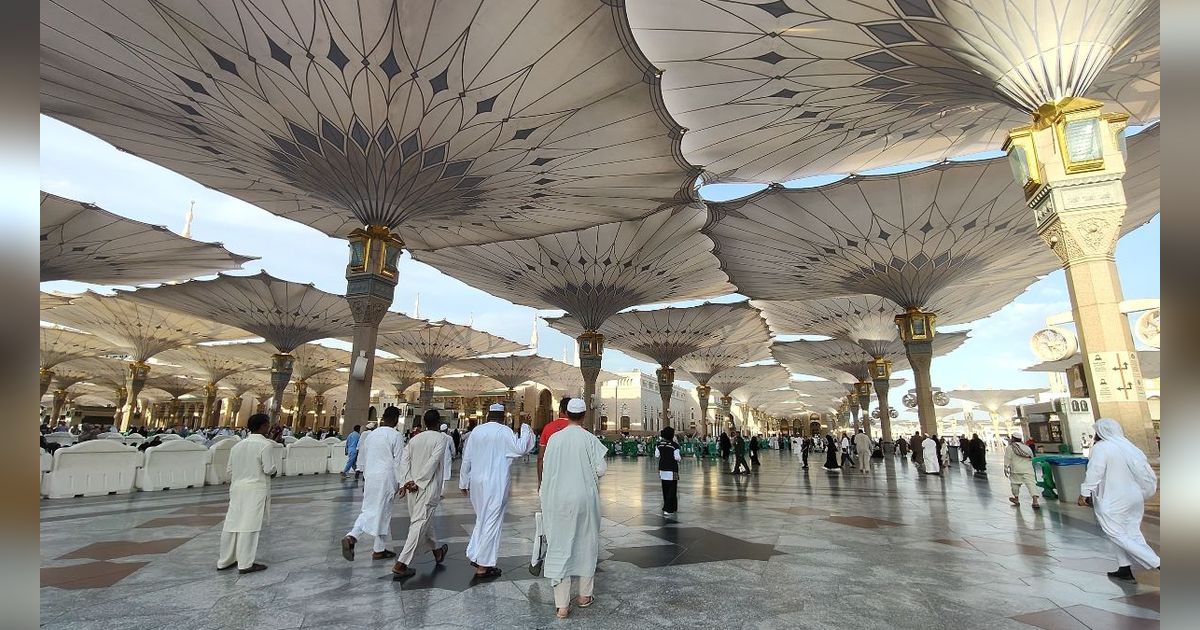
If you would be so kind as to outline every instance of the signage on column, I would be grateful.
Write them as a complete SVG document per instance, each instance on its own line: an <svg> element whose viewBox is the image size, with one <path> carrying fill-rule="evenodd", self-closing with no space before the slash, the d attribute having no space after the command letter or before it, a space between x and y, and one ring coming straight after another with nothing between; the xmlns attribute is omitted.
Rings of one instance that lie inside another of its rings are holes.
<svg viewBox="0 0 1200 630"><path fill-rule="evenodd" d="M1113 402L1136 401L1143 397L1141 374L1137 359L1136 353L1114 352L1089 352L1089 361L1094 382L1092 383L1097 402Z"/></svg>

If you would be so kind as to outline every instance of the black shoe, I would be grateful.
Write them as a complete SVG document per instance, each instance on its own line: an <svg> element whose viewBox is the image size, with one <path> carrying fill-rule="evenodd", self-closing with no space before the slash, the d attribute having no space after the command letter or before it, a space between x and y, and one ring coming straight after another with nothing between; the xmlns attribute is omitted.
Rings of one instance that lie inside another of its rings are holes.
<svg viewBox="0 0 1200 630"><path fill-rule="evenodd" d="M341 544L342 556L348 561L353 561L355 557L354 549L357 541L354 537L347 535L342 539Z"/></svg>
<svg viewBox="0 0 1200 630"><path fill-rule="evenodd" d="M1107 576L1112 579L1116 579L1133 583L1137 583L1130 566L1121 566L1117 571L1109 572L1108 571Z"/></svg>
<svg viewBox="0 0 1200 630"><path fill-rule="evenodd" d="M239 569L239 574L247 574L262 571L267 569L267 566L259 563L253 563L252 566L246 569Z"/></svg>

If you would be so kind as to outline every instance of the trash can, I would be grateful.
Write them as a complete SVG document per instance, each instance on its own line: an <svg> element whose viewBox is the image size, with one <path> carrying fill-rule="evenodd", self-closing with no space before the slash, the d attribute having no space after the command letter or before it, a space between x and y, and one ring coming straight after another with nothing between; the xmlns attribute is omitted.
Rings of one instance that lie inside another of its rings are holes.
<svg viewBox="0 0 1200 630"><path fill-rule="evenodd" d="M1080 487L1085 477L1088 458L1080 457L1057 457L1048 460L1052 471L1053 479L1060 501L1075 501L1080 493Z"/></svg>

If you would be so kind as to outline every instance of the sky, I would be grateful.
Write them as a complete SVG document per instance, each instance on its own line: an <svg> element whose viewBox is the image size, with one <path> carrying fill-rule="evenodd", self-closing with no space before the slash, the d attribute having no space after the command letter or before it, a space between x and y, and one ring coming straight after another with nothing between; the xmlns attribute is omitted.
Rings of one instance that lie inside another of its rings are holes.
<svg viewBox="0 0 1200 630"><path fill-rule="evenodd" d="M326 292L345 293L346 242L269 213L257 207L201 185L171 171L121 151L91 135L43 115L40 120L42 190L72 199L92 203L117 214L181 231L190 202L195 202L192 237L199 240L220 242L235 253L261 257L245 265L247 274L263 270L288 281L309 282ZM1044 326L1047 317L1071 310L1063 271L1059 270L1038 281L1023 295L985 320L945 330L969 329L971 338L955 352L935 359L931 369L933 385L942 389L1047 387L1046 375L1020 371L1037 362L1028 342L1033 333ZM514 304L471 287L405 255L399 264L400 276L392 309L411 315L419 294L420 315L427 319L442 319L480 329L521 343L529 343L536 316L558 316L562 311L537 310ZM1160 297L1160 222L1158 217L1124 237L1117 246L1116 258L1125 299ZM570 361L574 353L574 340L539 321L539 355ZM611 371L643 370L652 374L655 367L607 347L603 367ZM732 184L705 186L700 193L708 200L724 200L748 195L762 186ZM899 407L901 397L911 386L911 371L894 374L910 382L891 391L890 404ZM42 289L77 292L90 286L71 282L46 282ZM823 176L784 184L792 188L832 182L841 176ZM871 173L892 172L914 167L909 165ZM718 298L721 302L739 300L737 295Z"/></svg>

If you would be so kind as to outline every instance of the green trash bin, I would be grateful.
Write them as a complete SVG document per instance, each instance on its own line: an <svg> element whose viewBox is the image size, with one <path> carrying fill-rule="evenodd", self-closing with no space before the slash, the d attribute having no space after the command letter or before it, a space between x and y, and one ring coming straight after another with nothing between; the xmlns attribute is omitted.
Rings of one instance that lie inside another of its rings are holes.
<svg viewBox="0 0 1200 630"><path fill-rule="evenodd" d="M1055 456L1046 456L1035 456L1032 460L1035 475L1036 485L1042 488L1042 496L1047 499L1058 499L1058 496L1052 470L1049 461Z"/></svg>

